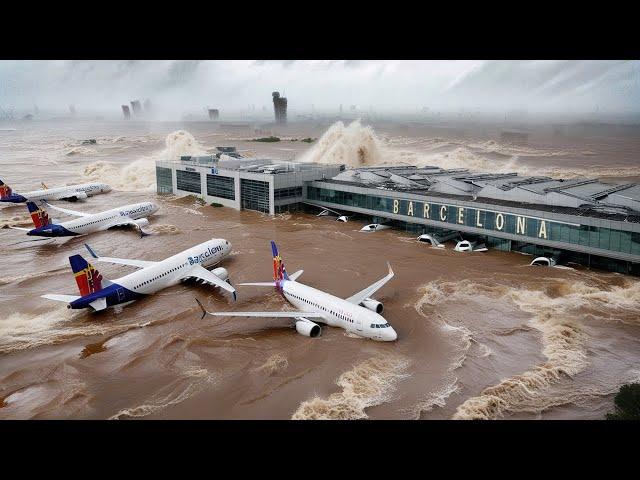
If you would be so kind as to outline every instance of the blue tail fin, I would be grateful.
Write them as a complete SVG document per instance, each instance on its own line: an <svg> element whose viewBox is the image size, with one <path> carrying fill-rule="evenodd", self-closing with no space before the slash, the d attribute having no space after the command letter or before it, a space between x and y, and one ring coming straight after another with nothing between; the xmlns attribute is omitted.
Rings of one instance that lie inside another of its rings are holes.
<svg viewBox="0 0 640 480"><path fill-rule="evenodd" d="M74 255L69 257L70 264L76 280L81 296L85 296L98 291L102 290L102 275L89 263L80 255Z"/></svg>
<svg viewBox="0 0 640 480"><path fill-rule="evenodd" d="M0 180L0 199L2 199L10 197L13 193L11 187L3 182L4 181Z"/></svg>
<svg viewBox="0 0 640 480"><path fill-rule="evenodd" d="M27 206L30 213L31 218L36 228L40 228L51 224L51 221L46 211L42 207L38 207L34 202L27 202Z"/></svg>
<svg viewBox="0 0 640 480"><path fill-rule="evenodd" d="M273 256L273 267L274 271L273 276L276 283L283 280L289 280L289 276L288 276L285 268L284 263L278 252L277 246L274 241L271 241L271 244Z"/></svg>

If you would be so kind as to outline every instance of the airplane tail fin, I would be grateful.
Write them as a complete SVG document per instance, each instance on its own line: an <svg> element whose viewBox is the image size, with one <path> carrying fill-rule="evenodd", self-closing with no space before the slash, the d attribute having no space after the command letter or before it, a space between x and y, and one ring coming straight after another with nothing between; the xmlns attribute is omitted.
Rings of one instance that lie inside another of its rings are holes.
<svg viewBox="0 0 640 480"><path fill-rule="evenodd" d="M34 202L27 202L27 206L30 213L30 215L35 226L35 228L38 228L49 225L52 223L45 209L42 207L37 206Z"/></svg>
<svg viewBox="0 0 640 480"><path fill-rule="evenodd" d="M278 252L277 246L274 241L271 241L271 244L273 256L273 274L274 280L276 284L280 281L285 280L289 280L289 277L287 273L282 259Z"/></svg>
<svg viewBox="0 0 640 480"><path fill-rule="evenodd" d="M6 184L1 180L0 181L0 199L3 199L11 196L13 192L10 186Z"/></svg>
<svg viewBox="0 0 640 480"><path fill-rule="evenodd" d="M102 274L89 263L80 255L77 254L69 257L70 264L81 296L85 296L99 291L103 289L102 281L103 282Z"/></svg>

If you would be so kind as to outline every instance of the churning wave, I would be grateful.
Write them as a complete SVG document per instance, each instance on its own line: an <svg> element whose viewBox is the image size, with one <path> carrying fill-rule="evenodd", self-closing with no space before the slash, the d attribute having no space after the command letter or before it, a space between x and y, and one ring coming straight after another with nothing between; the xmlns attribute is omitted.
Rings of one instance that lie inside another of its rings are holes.
<svg viewBox="0 0 640 480"><path fill-rule="evenodd" d="M102 181L108 183L115 189L125 191L153 191L156 185L155 170L155 160L176 160L185 155L201 155L206 154L205 150L188 131L178 130L168 135L165 140L165 149L150 156L141 158L125 166L103 161L95 162L85 167L83 174L85 178L91 181Z"/></svg>

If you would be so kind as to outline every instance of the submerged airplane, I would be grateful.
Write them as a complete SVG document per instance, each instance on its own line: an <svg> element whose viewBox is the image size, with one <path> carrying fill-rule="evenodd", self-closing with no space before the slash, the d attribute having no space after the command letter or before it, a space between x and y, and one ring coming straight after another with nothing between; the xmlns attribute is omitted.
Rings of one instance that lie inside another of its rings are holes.
<svg viewBox="0 0 640 480"><path fill-rule="evenodd" d="M102 183L91 183L51 188L49 188L42 182L43 189L21 193L23 194L14 193L11 187L0 180L0 202L15 203L24 203L28 201L51 200L63 200L72 201L83 200L90 196L98 194L110 192L111 188L108 184Z"/></svg>
<svg viewBox="0 0 640 480"><path fill-rule="evenodd" d="M225 239L212 239L160 261L133 260L98 256L95 251L85 244L92 257L98 261L133 266L141 269L137 271L111 281L104 279L98 271L80 255L72 255L69 260L81 295L45 294L42 298L69 303L66 308L75 309L91 308L96 312L113 306L128 304L146 295L153 294L160 290L177 284L188 279L193 279L219 287L233 294L234 301L236 297L236 291L230 283L227 270L221 266L209 272L205 267L214 266L231 252L231 244Z"/></svg>
<svg viewBox="0 0 640 480"><path fill-rule="evenodd" d="M26 203L35 227L31 229L11 226L12 229L26 231L28 236L55 237L63 237L84 235L118 226L131 225L139 229L141 236L146 235L141 228L149 224L147 217L156 212L158 208L155 204L148 202L133 204L97 213L85 213L53 206L43 201L42 203L48 207L80 218L59 223L53 223L43 206L38 207L35 203L30 201Z"/></svg>
<svg viewBox="0 0 640 480"><path fill-rule="evenodd" d="M295 281L304 272L300 270L288 276L275 244L271 241L274 266L274 282L241 283L240 285L263 286L274 287L286 300L300 310L294 311L264 312L207 312L199 301L195 299L203 312L202 319L207 314L215 316L294 318L297 333L310 337L318 337L321 332L321 327L308 318L312 318L319 322L332 326L340 327L359 336L381 341L396 341L397 334L391 325L380 315L383 310L383 304L369 297L395 276L389 264L389 273L384 277L363 290L346 299L340 298Z"/></svg>

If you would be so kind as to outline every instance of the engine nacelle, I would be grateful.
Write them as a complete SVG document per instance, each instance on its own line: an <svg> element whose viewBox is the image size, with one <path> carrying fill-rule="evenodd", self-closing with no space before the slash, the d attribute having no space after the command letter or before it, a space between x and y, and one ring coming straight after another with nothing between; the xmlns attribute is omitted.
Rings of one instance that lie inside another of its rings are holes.
<svg viewBox="0 0 640 480"><path fill-rule="evenodd" d="M150 223L148 219L146 218L141 218L133 221L140 227L146 227Z"/></svg>
<svg viewBox="0 0 640 480"><path fill-rule="evenodd" d="M228 272L225 268L221 267L219 267L212 270L212 273L224 281L227 281L229 276Z"/></svg>
<svg viewBox="0 0 640 480"><path fill-rule="evenodd" d="M383 303L380 302L370 298L366 298L361 304L362 306L379 314L382 314L384 308Z"/></svg>
<svg viewBox="0 0 640 480"><path fill-rule="evenodd" d="M296 321L295 326L297 332L302 335L313 338L320 336L321 332L321 327L317 324L313 322L306 319Z"/></svg>
<svg viewBox="0 0 640 480"><path fill-rule="evenodd" d="M61 198L61 199L70 201L74 202L80 200L84 200L88 198L87 194L84 192L76 192L68 196Z"/></svg>
<svg viewBox="0 0 640 480"><path fill-rule="evenodd" d="M348 217L344 215L340 215L342 216L338 216L336 220L338 221L345 222L345 224L348 220Z"/></svg>

